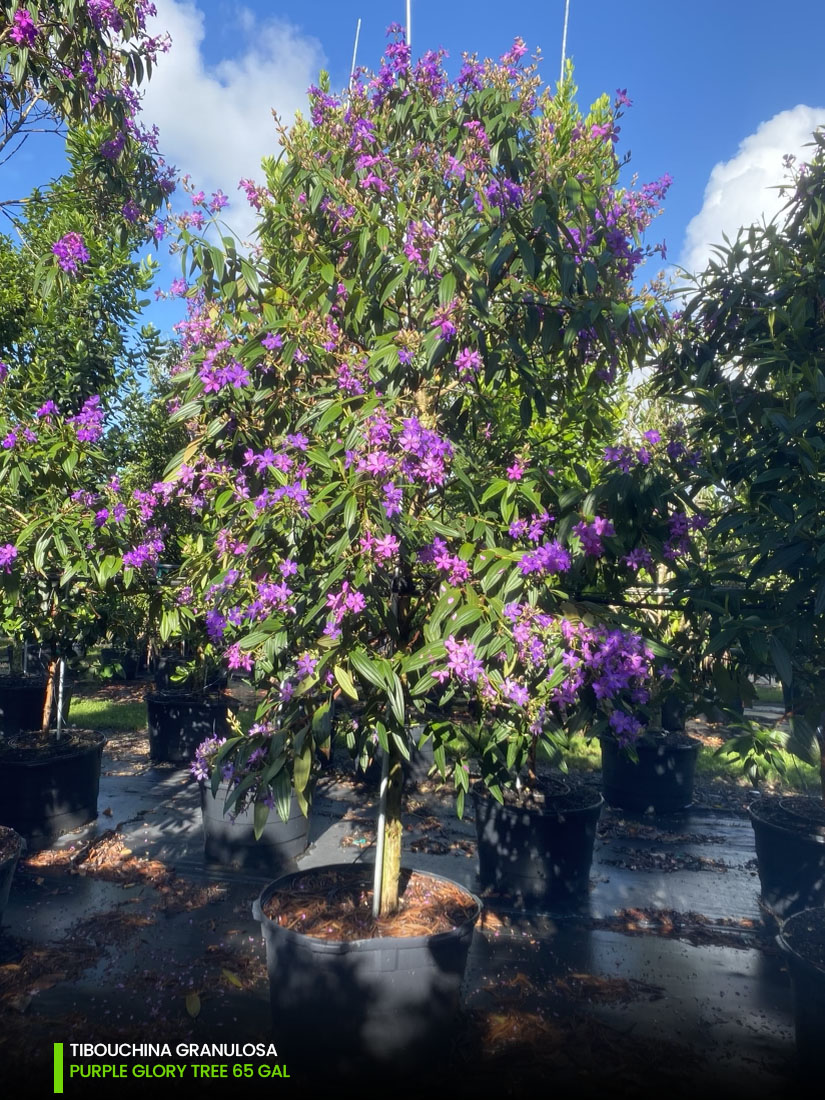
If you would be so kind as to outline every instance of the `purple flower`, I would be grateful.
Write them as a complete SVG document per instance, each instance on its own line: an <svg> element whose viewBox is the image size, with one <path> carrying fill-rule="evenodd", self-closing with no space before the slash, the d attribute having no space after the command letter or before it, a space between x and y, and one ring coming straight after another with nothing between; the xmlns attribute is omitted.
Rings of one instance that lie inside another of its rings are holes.
<svg viewBox="0 0 825 1100"><path fill-rule="evenodd" d="M76 416L68 418L67 422L76 425L76 432L78 440L82 442L95 442L100 439L103 433L103 411L100 407L100 398L97 394L86 399L80 411Z"/></svg>
<svg viewBox="0 0 825 1100"><path fill-rule="evenodd" d="M30 47L34 46L39 30L28 10L21 8L14 12L13 21L13 26L9 34L10 39L19 46Z"/></svg>
<svg viewBox="0 0 825 1100"><path fill-rule="evenodd" d="M77 273L78 264L88 262L90 257L82 236L75 232L69 232L52 245L52 251L57 258L59 267L64 271L73 274Z"/></svg>
<svg viewBox="0 0 825 1100"><path fill-rule="evenodd" d="M8 376L10 368L8 364L0 360L0 383L2 383Z"/></svg>
<svg viewBox="0 0 825 1100"><path fill-rule="evenodd" d="M154 539L146 543L138 545L123 554L123 561L124 567L139 569L147 565L154 565L157 561L163 543L158 539Z"/></svg>
<svg viewBox="0 0 825 1100"><path fill-rule="evenodd" d="M653 562L650 552L645 547L636 547L627 555L623 559L624 562L632 571L637 572L642 568L651 569Z"/></svg>
<svg viewBox="0 0 825 1100"><path fill-rule="evenodd" d="M59 411L57 406L53 400L49 400L36 410L34 415L38 418L48 418L52 415L57 414Z"/></svg>
<svg viewBox="0 0 825 1100"><path fill-rule="evenodd" d="M401 513L401 506L403 499L403 490L395 486L393 482L388 482L383 486L384 498L382 502L387 518L391 518L393 515Z"/></svg>
<svg viewBox="0 0 825 1100"><path fill-rule="evenodd" d="M469 348L465 348L456 356L455 365L460 374L477 374L483 365L478 350Z"/></svg>
<svg viewBox="0 0 825 1100"><path fill-rule="evenodd" d="M268 350L273 351L283 347L283 339L281 335L277 333L269 333L261 339L261 344Z"/></svg>
<svg viewBox="0 0 825 1100"><path fill-rule="evenodd" d="M591 525L583 521L574 526L573 531L581 541L586 556L601 557L604 552L602 538L615 536L615 531L611 521L597 516Z"/></svg>
<svg viewBox="0 0 825 1100"><path fill-rule="evenodd" d="M312 676L318 663L317 659L308 653L304 653L296 660L296 669L299 677L302 679Z"/></svg>
<svg viewBox="0 0 825 1100"><path fill-rule="evenodd" d="M128 200L121 208L121 213L125 220L131 223L135 223L140 216L141 211L139 206L132 200Z"/></svg>
<svg viewBox="0 0 825 1100"><path fill-rule="evenodd" d="M18 549L12 544L9 543L4 545L0 545L0 565L7 573L11 573L11 563L15 560L18 555Z"/></svg>
<svg viewBox="0 0 825 1100"><path fill-rule="evenodd" d="M124 133L119 131L114 137L103 142L100 147L100 152L103 157L110 160L116 160L120 155L125 147L126 137Z"/></svg>
<svg viewBox="0 0 825 1100"><path fill-rule="evenodd" d="M444 640L448 658L447 668L440 674L432 673L437 678L442 679L446 676L452 675L461 682L466 683L476 682L483 674L483 666L476 653L473 643L468 639L458 641L453 635Z"/></svg>
<svg viewBox="0 0 825 1100"><path fill-rule="evenodd" d="M519 570L525 575L535 572L540 573L559 573L569 571L571 564L570 553L555 539L553 542L542 544L534 551L525 553L519 562Z"/></svg>
<svg viewBox="0 0 825 1100"><path fill-rule="evenodd" d="M239 643L235 643L226 650L226 656L229 669L242 669L246 671L251 671L253 667L254 662L251 654L242 652Z"/></svg>

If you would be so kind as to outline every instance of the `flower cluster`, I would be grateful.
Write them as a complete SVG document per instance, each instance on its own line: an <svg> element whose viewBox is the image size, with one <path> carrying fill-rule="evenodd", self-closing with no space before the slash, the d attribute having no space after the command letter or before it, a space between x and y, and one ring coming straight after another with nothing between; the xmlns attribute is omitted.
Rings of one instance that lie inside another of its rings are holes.
<svg viewBox="0 0 825 1100"><path fill-rule="evenodd" d="M76 232L69 232L53 244L52 251L57 258L58 265L63 271L73 274L77 274L79 265L89 262L90 256L82 236Z"/></svg>

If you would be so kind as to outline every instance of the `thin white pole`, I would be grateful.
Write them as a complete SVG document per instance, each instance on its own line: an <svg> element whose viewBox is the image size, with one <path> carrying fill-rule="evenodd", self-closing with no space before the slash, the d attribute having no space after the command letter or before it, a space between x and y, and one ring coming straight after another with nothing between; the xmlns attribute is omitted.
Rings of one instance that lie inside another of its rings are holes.
<svg viewBox="0 0 825 1100"><path fill-rule="evenodd" d="M59 670L57 706L57 739L61 738L63 726L64 688L65 672L65 662L63 658L60 658L58 666Z"/></svg>
<svg viewBox="0 0 825 1100"><path fill-rule="evenodd" d="M382 750L381 771L381 776L379 792L379 802L376 829L376 850L373 883L373 906L372 911L373 917L377 919L380 914L380 904L383 881L383 864L385 833L389 766L389 752Z"/></svg>
<svg viewBox="0 0 825 1100"><path fill-rule="evenodd" d="M561 55L560 84L563 84L565 71L566 47L568 24L570 0L565 0L565 7Z"/></svg>
<svg viewBox="0 0 825 1100"><path fill-rule="evenodd" d="M359 16L357 23L352 58L350 79L352 80L355 74L357 53L362 19Z"/></svg>
<svg viewBox="0 0 825 1100"><path fill-rule="evenodd" d="M411 0L406 0L406 42L407 46L411 51ZM411 58L411 52L410 54L410 60Z"/></svg>

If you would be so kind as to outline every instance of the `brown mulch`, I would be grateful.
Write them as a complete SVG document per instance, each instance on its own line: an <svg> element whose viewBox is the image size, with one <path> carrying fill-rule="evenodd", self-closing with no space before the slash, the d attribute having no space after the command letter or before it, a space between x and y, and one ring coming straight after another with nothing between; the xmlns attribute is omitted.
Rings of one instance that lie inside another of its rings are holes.
<svg viewBox="0 0 825 1100"><path fill-rule="evenodd" d="M276 892L264 906L265 915L279 926L316 938L343 941L388 937L426 936L449 931L471 919L478 911L477 905L467 893L455 884L418 872L402 871L402 893L398 913L377 919L372 916L371 870L358 866L351 866L303 873L295 889Z"/></svg>
<svg viewBox="0 0 825 1100"><path fill-rule="evenodd" d="M702 914L691 911L683 913L676 910L647 907L622 909L608 917L591 920L591 927L624 933L650 934L681 939L696 945L731 945L731 936L737 934L749 941L758 941L764 948L765 931L761 924L749 918L710 918Z"/></svg>
<svg viewBox="0 0 825 1100"><path fill-rule="evenodd" d="M106 702L141 703L145 700L146 694L153 689L152 681L141 681L116 682L103 684L91 681L77 683L74 688L74 698L92 698Z"/></svg>
<svg viewBox="0 0 825 1100"><path fill-rule="evenodd" d="M601 857L601 863L634 871L652 871L664 873L671 873L681 871L708 871L726 874L730 867L723 862L706 857L683 853L675 853L643 849L628 849L620 858Z"/></svg>
<svg viewBox="0 0 825 1100"><path fill-rule="evenodd" d="M74 873L128 886L147 885L157 892L159 900L155 908L170 913L196 909L221 897L226 893L226 885L217 883L197 884L181 878L162 862L138 857L127 847L121 834L115 830L108 830L90 845L76 849L46 850L35 853L21 863L24 868L31 871L43 869L67 869Z"/></svg>

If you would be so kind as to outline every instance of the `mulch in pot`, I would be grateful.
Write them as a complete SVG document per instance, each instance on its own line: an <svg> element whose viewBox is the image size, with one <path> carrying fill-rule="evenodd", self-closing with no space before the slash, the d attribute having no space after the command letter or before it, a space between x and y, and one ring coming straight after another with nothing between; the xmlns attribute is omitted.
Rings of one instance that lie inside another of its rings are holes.
<svg viewBox="0 0 825 1100"><path fill-rule="evenodd" d="M805 911L805 920L797 915L791 926L784 926L783 936L788 946L825 974L825 908L812 908Z"/></svg>
<svg viewBox="0 0 825 1100"><path fill-rule="evenodd" d="M64 729L58 739L53 731L45 735L38 731L21 733L8 738L0 739L0 763L32 764L71 756L88 749L92 744L104 741L103 735L94 730Z"/></svg>
<svg viewBox="0 0 825 1100"><path fill-rule="evenodd" d="M376 919L372 914L372 867L355 865L304 873L297 884L287 890L277 891L264 905L265 915L279 926L314 938L336 941L349 941L388 937L407 937L428 936L453 930L473 917L477 910L475 900L457 885L415 871L403 870L401 875L400 906L397 913Z"/></svg>
<svg viewBox="0 0 825 1100"><path fill-rule="evenodd" d="M825 835L825 806L821 799L804 795L777 795L758 798L751 803L750 809L758 818L772 824L802 833Z"/></svg>
<svg viewBox="0 0 825 1100"><path fill-rule="evenodd" d="M551 774L539 774L530 786L523 786L519 789L502 789L504 806L540 812L562 812L590 807L599 800L599 792L593 787L580 781L574 776L559 776ZM474 791L484 797L492 797L482 784L477 784Z"/></svg>

